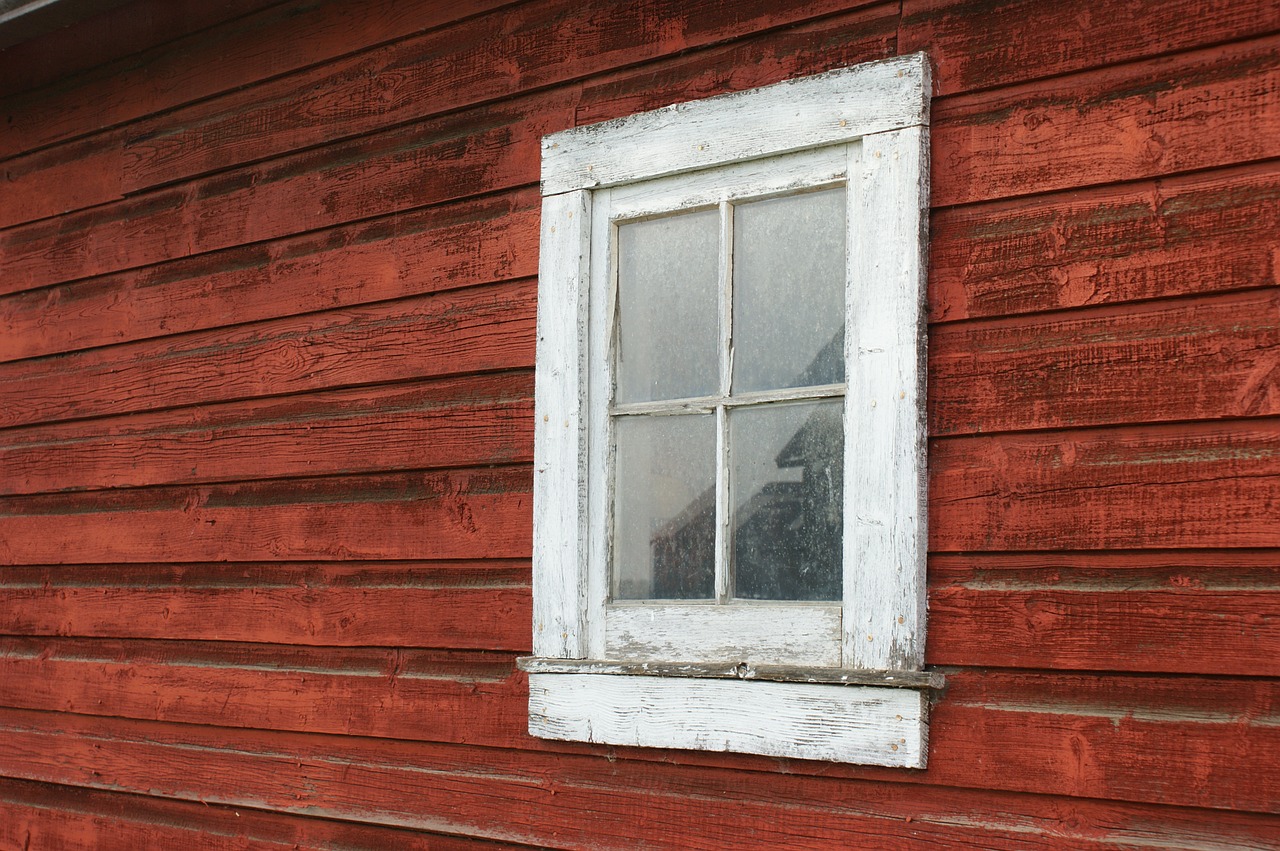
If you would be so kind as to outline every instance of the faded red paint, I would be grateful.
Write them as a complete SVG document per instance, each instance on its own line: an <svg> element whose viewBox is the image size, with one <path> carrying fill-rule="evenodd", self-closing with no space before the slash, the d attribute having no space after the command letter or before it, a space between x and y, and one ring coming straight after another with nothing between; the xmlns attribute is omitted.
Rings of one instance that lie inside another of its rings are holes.
<svg viewBox="0 0 1280 851"><path fill-rule="evenodd" d="M139 0L122 11L0 54L0 537L0 848L266 847L495 848L507 843L578 848L1053 847L1280 843L1280 428L1280 314L1275 266L1280 253L1280 8L1271 2L958 0L681 2L352 0L225 3L182 29L159 0ZM536 306L539 136L570 126L919 49L935 60L930 286L930 632L927 657L949 677L933 713L929 770L908 772L717 754L597 748L536 741L524 734L526 687L513 658L528 651L532 376ZM82 73L71 52L105 63Z"/></svg>

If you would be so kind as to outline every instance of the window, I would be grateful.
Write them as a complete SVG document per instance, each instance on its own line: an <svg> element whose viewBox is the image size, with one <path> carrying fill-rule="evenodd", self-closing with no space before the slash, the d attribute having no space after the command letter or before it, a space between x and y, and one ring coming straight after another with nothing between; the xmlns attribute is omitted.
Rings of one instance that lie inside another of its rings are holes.
<svg viewBox="0 0 1280 851"><path fill-rule="evenodd" d="M940 678L922 670L925 626L924 321L929 79L926 57L919 53L569 130L545 138L536 393L534 564L534 656L520 661L530 675L530 732L539 737L629 745L733 751L920 768L926 759L928 691Z"/></svg>

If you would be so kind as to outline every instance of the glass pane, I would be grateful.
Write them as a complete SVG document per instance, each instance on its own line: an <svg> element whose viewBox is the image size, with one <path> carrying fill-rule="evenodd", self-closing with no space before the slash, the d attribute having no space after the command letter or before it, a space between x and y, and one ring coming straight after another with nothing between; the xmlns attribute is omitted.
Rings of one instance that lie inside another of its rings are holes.
<svg viewBox="0 0 1280 851"><path fill-rule="evenodd" d="M614 419L616 441L614 514L614 597L618 599L709 599L714 596L715 552L715 417L711 415L620 417Z"/></svg>
<svg viewBox="0 0 1280 851"><path fill-rule="evenodd" d="M833 383L844 381L844 332L846 264L846 192L839 188L742 204L734 209L733 388L735 392L788 388Z"/></svg>
<svg viewBox="0 0 1280 851"><path fill-rule="evenodd" d="M765 405L729 411L730 490L734 593L737 598L780 600L839 600L842 594L843 401L838 399L814 403Z"/></svg>
<svg viewBox="0 0 1280 851"><path fill-rule="evenodd" d="M719 384L718 277L719 215L715 209L620 225L618 229L619 321L617 364L617 401L621 403L673 399L717 393Z"/></svg>

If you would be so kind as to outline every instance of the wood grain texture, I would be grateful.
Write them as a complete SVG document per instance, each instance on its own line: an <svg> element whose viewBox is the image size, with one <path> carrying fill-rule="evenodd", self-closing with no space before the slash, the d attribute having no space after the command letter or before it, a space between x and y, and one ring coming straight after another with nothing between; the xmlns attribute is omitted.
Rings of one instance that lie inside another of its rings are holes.
<svg viewBox="0 0 1280 851"><path fill-rule="evenodd" d="M0 361L34 357L273 318L389 300L536 274L538 218L536 193L524 190L474 201L446 205L281 240L233 248L105 276L0 297Z"/></svg>
<svg viewBox="0 0 1280 851"><path fill-rule="evenodd" d="M397 559L522 558L530 556L529 475L524 468L498 468L490 470L392 474L216 485L0 498L0 564L85 564L118 562Z"/></svg>
<svg viewBox="0 0 1280 851"><path fill-rule="evenodd" d="M850 141L862 136L929 124L929 86L928 60L920 53L786 81L769 86L666 107L601 124L566 130L542 140L542 182L544 195L614 185Z"/></svg>
<svg viewBox="0 0 1280 851"><path fill-rule="evenodd" d="M849 5L831 0L744 0L691 7L676 0L629 0L623 3L540 0L502 13L479 17L258 86L140 125L138 141L128 146L124 183L131 191L334 140L376 131L385 127L504 98L753 31L792 24Z"/></svg>
<svg viewBox="0 0 1280 851"><path fill-rule="evenodd" d="M930 552L1280 547L1280 528L1273 520L1280 508L1280 421L1268 420L1148 426L933 440L930 449Z"/></svg>
<svg viewBox="0 0 1280 851"><path fill-rule="evenodd" d="M220 0L212 4L205 0L173 0L163 4L127 4L113 8L66 28L9 47L0 53L0 98L36 89L132 54L166 43L258 10L277 0Z"/></svg>
<svg viewBox="0 0 1280 851"><path fill-rule="evenodd" d="M0 205L0 229L120 199L122 195L123 136L119 133L107 133L50 150L11 159L0 166L0 174L4 179L4 203Z"/></svg>
<svg viewBox="0 0 1280 851"><path fill-rule="evenodd" d="M896 5L881 3L857 8L779 30L770 30L701 49L668 55L636 68L628 67L584 80L576 119L579 125L597 123L672 104L776 83L789 78L894 56L899 18Z"/></svg>
<svg viewBox="0 0 1280 851"><path fill-rule="evenodd" d="M390 382L482 371L526 368L533 363L536 307L533 281L523 280L383 303L87 351L59 357L0 364L0 427L306 392L329 388Z"/></svg>
<svg viewBox="0 0 1280 851"><path fill-rule="evenodd" d="M938 74L938 94L947 95L970 90L1001 86L1271 33L1280 28L1280 12L1273 4L1232 2L1228 0L1131 0L1111 4L1083 3L1059 4L1020 0L908 0L903 4L899 51L929 50Z"/></svg>
<svg viewBox="0 0 1280 851"><path fill-rule="evenodd" d="M505 0L469 0L444 7L434 4L406 4L400 0L359 0L338 4L318 4L304 0L290 0L205 33L197 33L106 64L58 85L9 98L0 114L0 159L120 124L345 55L352 51L447 23L460 17L500 7Z"/></svg>
<svg viewBox="0 0 1280 851"><path fill-rule="evenodd" d="M0 431L0 468L15 471L0 482L0 495L288 477L472 466L529 461L532 453L532 375L526 372L336 391L251 402L205 406L30 429Z"/></svg>
<svg viewBox="0 0 1280 851"><path fill-rule="evenodd" d="M933 204L943 206L1160 176L1280 156L1280 53L1275 36L1060 78L1025 86L936 101L933 112Z"/></svg>
<svg viewBox="0 0 1280 851"><path fill-rule="evenodd" d="M1013 430L1265 416L1280 414L1280 288L1273 287L1237 294L1111 306L976 323L958 323L934 329L930 339L930 433L937 436Z"/></svg>
<svg viewBox="0 0 1280 851"><path fill-rule="evenodd" d="M221 564L131 564L40 567L7 567L0 578L0 632L7 635L219 641L326 647L412 647L517 651L529 650L530 594L527 561L488 560L483 562L340 562Z"/></svg>
<svg viewBox="0 0 1280 851"><path fill-rule="evenodd" d="M949 692L932 710L930 759L931 779L938 782L1073 795L1093 795L1120 800L1156 800L1170 805L1215 807L1275 813L1280 809L1276 751L1280 744L1276 710L1280 687L1274 679L1202 679L1055 673L949 674ZM1000 750L1000 778L975 779L974 764L995 749Z"/></svg>
<svg viewBox="0 0 1280 851"><path fill-rule="evenodd" d="M262 0L139 0L122 9L115 28L57 34L0 54L0 610L0 848L634 848L1177 848L1274 850L1280 833L1280 532L1277 261L1280 257L1280 7L1260 0L962 0L730 2L287 0L254 12ZM543 742L525 735L524 678L510 662L530 649L530 366L534 363L538 139L542 133L922 49L936 67L931 261L931 629L925 658L948 678L932 714L930 769L918 772L756 756Z"/></svg>
<svg viewBox="0 0 1280 851"><path fill-rule="evenodd" d="M527 740L525 690L511 656L474 652L385 649L291 648L268 645L217 644L66 639L0 638L0 706L195 724L477 744L501 747L519 746Z"/></svg>
<svg viewBox="0 0 1280 851"><path fill-rule="evenodd" d="M688 748L764 754L770 756L923 768L927 749L926 696L915 690L819 684L622 676L603 674L530 674L529 679L529 732L543 738L633 746Z"/></svg>
<svg viewBox="0 0 1280 851"><path fill-rule="evenodd" d="M560 90L435 120L234 170L203 180L136 196L53 220L0 231L0 257L8 272L0 284L0 295L171 260L534 183L537 179L538 141L544 133L570 125L572 92Z"/></svg>
<svg viewBox="0 0 1280 851"><path fill-rule="evenodd" d="M843 661L849 668L918 671L923 664L926 624L925 597L928 510L926 420L926 335L924 307L928 262L929 128L914 127L864 137L850 152L849 260L844 343L849 390L844 402L845 432L843 554Z"/></svg>
<svg viewBox="0 0 1280 851"><path fill-rule="evenodd" d="M585 658L588 625L583 600L587 585L587 464L588 438L587 381L592 199L589 193L580 191L544 198L538 290L534 441L533 643L536 655L566 658Z"/></svg>
<svg viewBox="0 0 1280 851"><path fill-rule="evenodd" d="M164 800L157 798L5 779L0 781L0 848L59 849L63 851L132 851L147 847L197 847L211 851L323 851L334 848L368 851L391 848L413 851L497 851L525 846L340 821L263 812L249 808Z"/></svg>
<svg viewBox="0 0 1280 851"><path fill-rule="evenodd" d="M927 661L931 664L1072 670L1099 670L1280 677L1280 555L1273 551L1212 552L940 555L930 560L930 631Z"/></svg>
<svg viewBox="0 0 1280 851"><path fill-rule="evenodd" d="M1280 181L1274 161L1259 164L1075 192L941 210L931 217L930 318L939 322L1280 285Z"/></svg>
<svg viewBox="0 0 1280 851"><path fill-rule="evenodd" d="M1248 760L1256 784L1240 774L1239 736L1244 727L1230 720L1258 695L1241 698L1241 680L1208 695L1225 695L1223 718L1196 724L1161 772L1147 769L1166 750L1157 737L1177 735L1176 713L1163 721L1086 715L1091 704L1045 706L1052 714L1018 713L1000 726L1022 758L1049 757L1050 769L1033 766L1007 777L981 759L952 764L946 776L966 778L954 787L932 783L935 761L928 776L887 769L853 769L822 763L789 762L783 769L771 758L589 748L517 752L459 746L200 727L10 710L0 711L0 767L10 776L100 788L143 789L168 797L352 818L480 836L500 835L538 844L627 848L655 817L675 827L654 837L668 847L723 848L740 838L756 847L809 848L854 837L927 840L933 838L970 844L1025 844L1029 837L1051 844L1113 847L1162 841L1175 846L1267 849L1278 823L1275 816L1077 797L1070 791L1092 781L1110 790L1113 779L1127 778L1129 796L1161 797L1170 783L1170 802L1226 802L1243 789L1255 799L1272 793L1263 784L1275 767ZM997 719L999 710L969 707L968 734L982 718ZM1045 795L1009 794L1007 784L1045 788ZM1120 690L1136 712L1151 705L1128 689ZM1198 766L1184 760L1195 749L1208 758ZM1134 679L1144 696L1157 690L1143 678ZM1007 724L1018 719L1029 725L1021 734ZM1172 690L1185 685L1176 679L1162 682ZM1223 779L1223 784L1207 784L1196 777ZM1072 751L1105 760L1071 758ZM744 835L744 818L756 826ZM974 785L995 775L985 789Z"/></svg>
<svg viewBox="0 0 1280 851"><path fill-rule="evenodd" d="M841 607L837 605L803 607L757 603L739 606L722 605L698 606L609 605L605 611L603 659L616 660L709 662L726 661L778 665L837 667L841 666Z"/></svg>

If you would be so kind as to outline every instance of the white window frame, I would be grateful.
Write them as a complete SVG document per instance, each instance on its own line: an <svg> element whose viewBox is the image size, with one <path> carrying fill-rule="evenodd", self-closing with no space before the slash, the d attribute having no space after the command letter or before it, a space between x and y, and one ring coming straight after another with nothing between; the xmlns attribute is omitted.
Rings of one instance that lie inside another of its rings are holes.
<svg viewBox="0 0 1280 851"><path fill-rule="evenodd" d="M924 671L926 520L924 369L930 71L925 54L914 54L567 130L544 138L535 405L534 556L534 656L520 661L530 681L530 732L537 737L625 745L731 751L902 767L925 767L928 696L941 677ZM844 413L845 446L843 600L833 604L717 606L675 604L611 606L607 598L610 513L608 406L612 392L611 229L615 220L834 183L847 186L848 212ZM625 637L642 632L632 648Z"/></svg>

